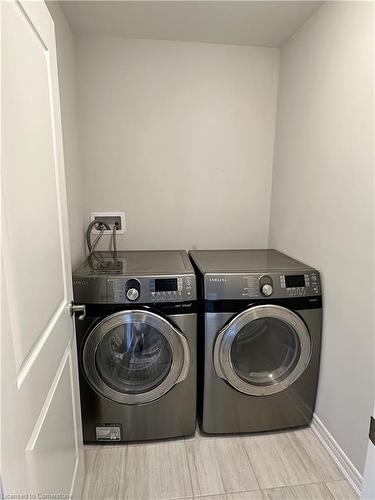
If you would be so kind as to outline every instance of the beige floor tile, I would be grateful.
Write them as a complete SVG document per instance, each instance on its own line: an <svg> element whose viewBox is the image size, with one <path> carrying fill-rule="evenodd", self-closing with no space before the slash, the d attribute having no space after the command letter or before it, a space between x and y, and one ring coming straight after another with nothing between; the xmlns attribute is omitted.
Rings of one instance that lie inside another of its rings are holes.
<svg viewBox="0 0 375 500"><path fill-rule="evenodd" d="M322 447L313 433L310 429L294 431L243 438L243 442L261 489L308 483L314 483L342 479L341 473Z"/></svg>
<svg viewBox="0 0 375 500"><path fill-rule="evenodd" d="M122 473L125 460L127 446L118 445L120 446L85 446L84 452L85 456L85 462L86 472L84 488L82 496L82 500L117 500L119 497L119 492L122 481Z"/></svg>
<svg viewBox="0 0 375 500"><path fill-rule="evenodd" d="M192 496L192 491L186 452L186 445L184 440L169 441L154 443L148 443L128 446L124 468L124 480L121 485L120 496L121 500L154 500L183 498Z"/></svg>
<svg viewBox="0 0 375 500"><path fill-rule="evenodd" d="M201 498L201 500L302 500L306 499L323 500L355 500L356 495L310 429L295 431L257 436L206 436L197 431L196 437L172 441L113 446L85 446L86 478L82 500L156 500ZM267 489L262 492L258 490L259 486Z"/></svg>
<svg viewBox="0 0 375 500"><path fill-rule="evenodd" d="M331 493L336 500L355 500L359 498L358 496L346 479L341 481L326 482L326 484Z"/></svg>
<svg viewBox="0 0 375 500"><path fill-rule="evenodd" d="M199 439L196 441L186 441L188 456L188 461L194 496L211 495L228 492L244 491L258 489L259 487L247 456L239 438L235 437L229 437L218 439Z"/></svg>
<svg viewBox="0 0 375 500"><path fill-rule="evenodd" d="M272 489L262 490L264 500L333 500L328 489L323 483L317 483L313 484L300 485L277 488Z"/></svg>

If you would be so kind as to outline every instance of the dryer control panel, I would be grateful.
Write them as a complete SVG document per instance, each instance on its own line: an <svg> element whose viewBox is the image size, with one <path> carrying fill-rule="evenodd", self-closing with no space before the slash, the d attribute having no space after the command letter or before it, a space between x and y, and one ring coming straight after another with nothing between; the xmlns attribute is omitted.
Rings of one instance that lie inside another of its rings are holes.
<svg viewBox="0 0 375 500"><path fill-rule="evenodd" d="M255 298L261 299L270 298L309 297L321 295L321 291L320 276L318 271L311 269L296 271L289 271L274 273L250 273L206 274L204 277L204 285L205 299L210 300L231 300Z"/></svg>

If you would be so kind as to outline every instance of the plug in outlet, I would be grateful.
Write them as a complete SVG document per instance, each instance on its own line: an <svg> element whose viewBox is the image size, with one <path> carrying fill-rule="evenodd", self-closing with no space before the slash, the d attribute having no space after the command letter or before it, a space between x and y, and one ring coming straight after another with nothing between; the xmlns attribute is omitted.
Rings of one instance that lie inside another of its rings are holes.
<svg viewBox="0 0 375 500"><path fill-rule="evenodd" d="M117 227L116 234L124 234L126 230L125 221L125 214L122 212L93 212L91 214L90 221L96 220L106 222L110 226L111 230L105 230L103 234L112 234L114 225ZM94 228L92 232L94 234L98 234L101 232Z"/></svg>

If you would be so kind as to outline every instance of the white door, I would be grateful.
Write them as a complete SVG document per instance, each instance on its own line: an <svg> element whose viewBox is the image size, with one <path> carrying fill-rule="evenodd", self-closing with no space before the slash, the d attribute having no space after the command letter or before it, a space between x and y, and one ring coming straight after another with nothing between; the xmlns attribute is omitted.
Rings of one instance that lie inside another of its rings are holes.
<svg viewBox="0 0 375 500"><path fill-rule="evenodd" d="M58 84L56 52L53 21L44 2L1 2L1 20L2 42L1 54L2 84L2 242L1 271L2 277L1 400L1 475L5 495L30 495L26 498L46 498L41 495L60 494L59 498L81 498L84 470L74 326L69 307L72 296L71 273Z"/></svg>

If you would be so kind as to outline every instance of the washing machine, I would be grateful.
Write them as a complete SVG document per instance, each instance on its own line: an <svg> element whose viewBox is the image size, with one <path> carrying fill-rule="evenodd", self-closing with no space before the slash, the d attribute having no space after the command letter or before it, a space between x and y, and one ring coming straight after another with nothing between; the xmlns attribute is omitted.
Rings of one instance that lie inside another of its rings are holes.
<svg viewBox="0 0 375 500"><path fill-rule="evenodd" d="M231 250L205 251L190 251L190 256L196 269L202 303L199 323L202 341L197 347L201 355L200 361L199 384L201 391L199 398L199 422L202 430L207 433L246 433L278 430L309 425L313 415L318 381L322 319L322 298L320 276L318 271L275 250Z"/></svg>
<svg viewBox="0 0 375 500"><path fill-rule="evenodd" d="M81 404L84 441L100 443L161 439L194 434L196 423L196 335L197 323L196 300L196 278L187 253L183 251L123 251L119 252L95 252L73 273L74 309L81 312L76 315L76 330L78 351Z"/></svg>

